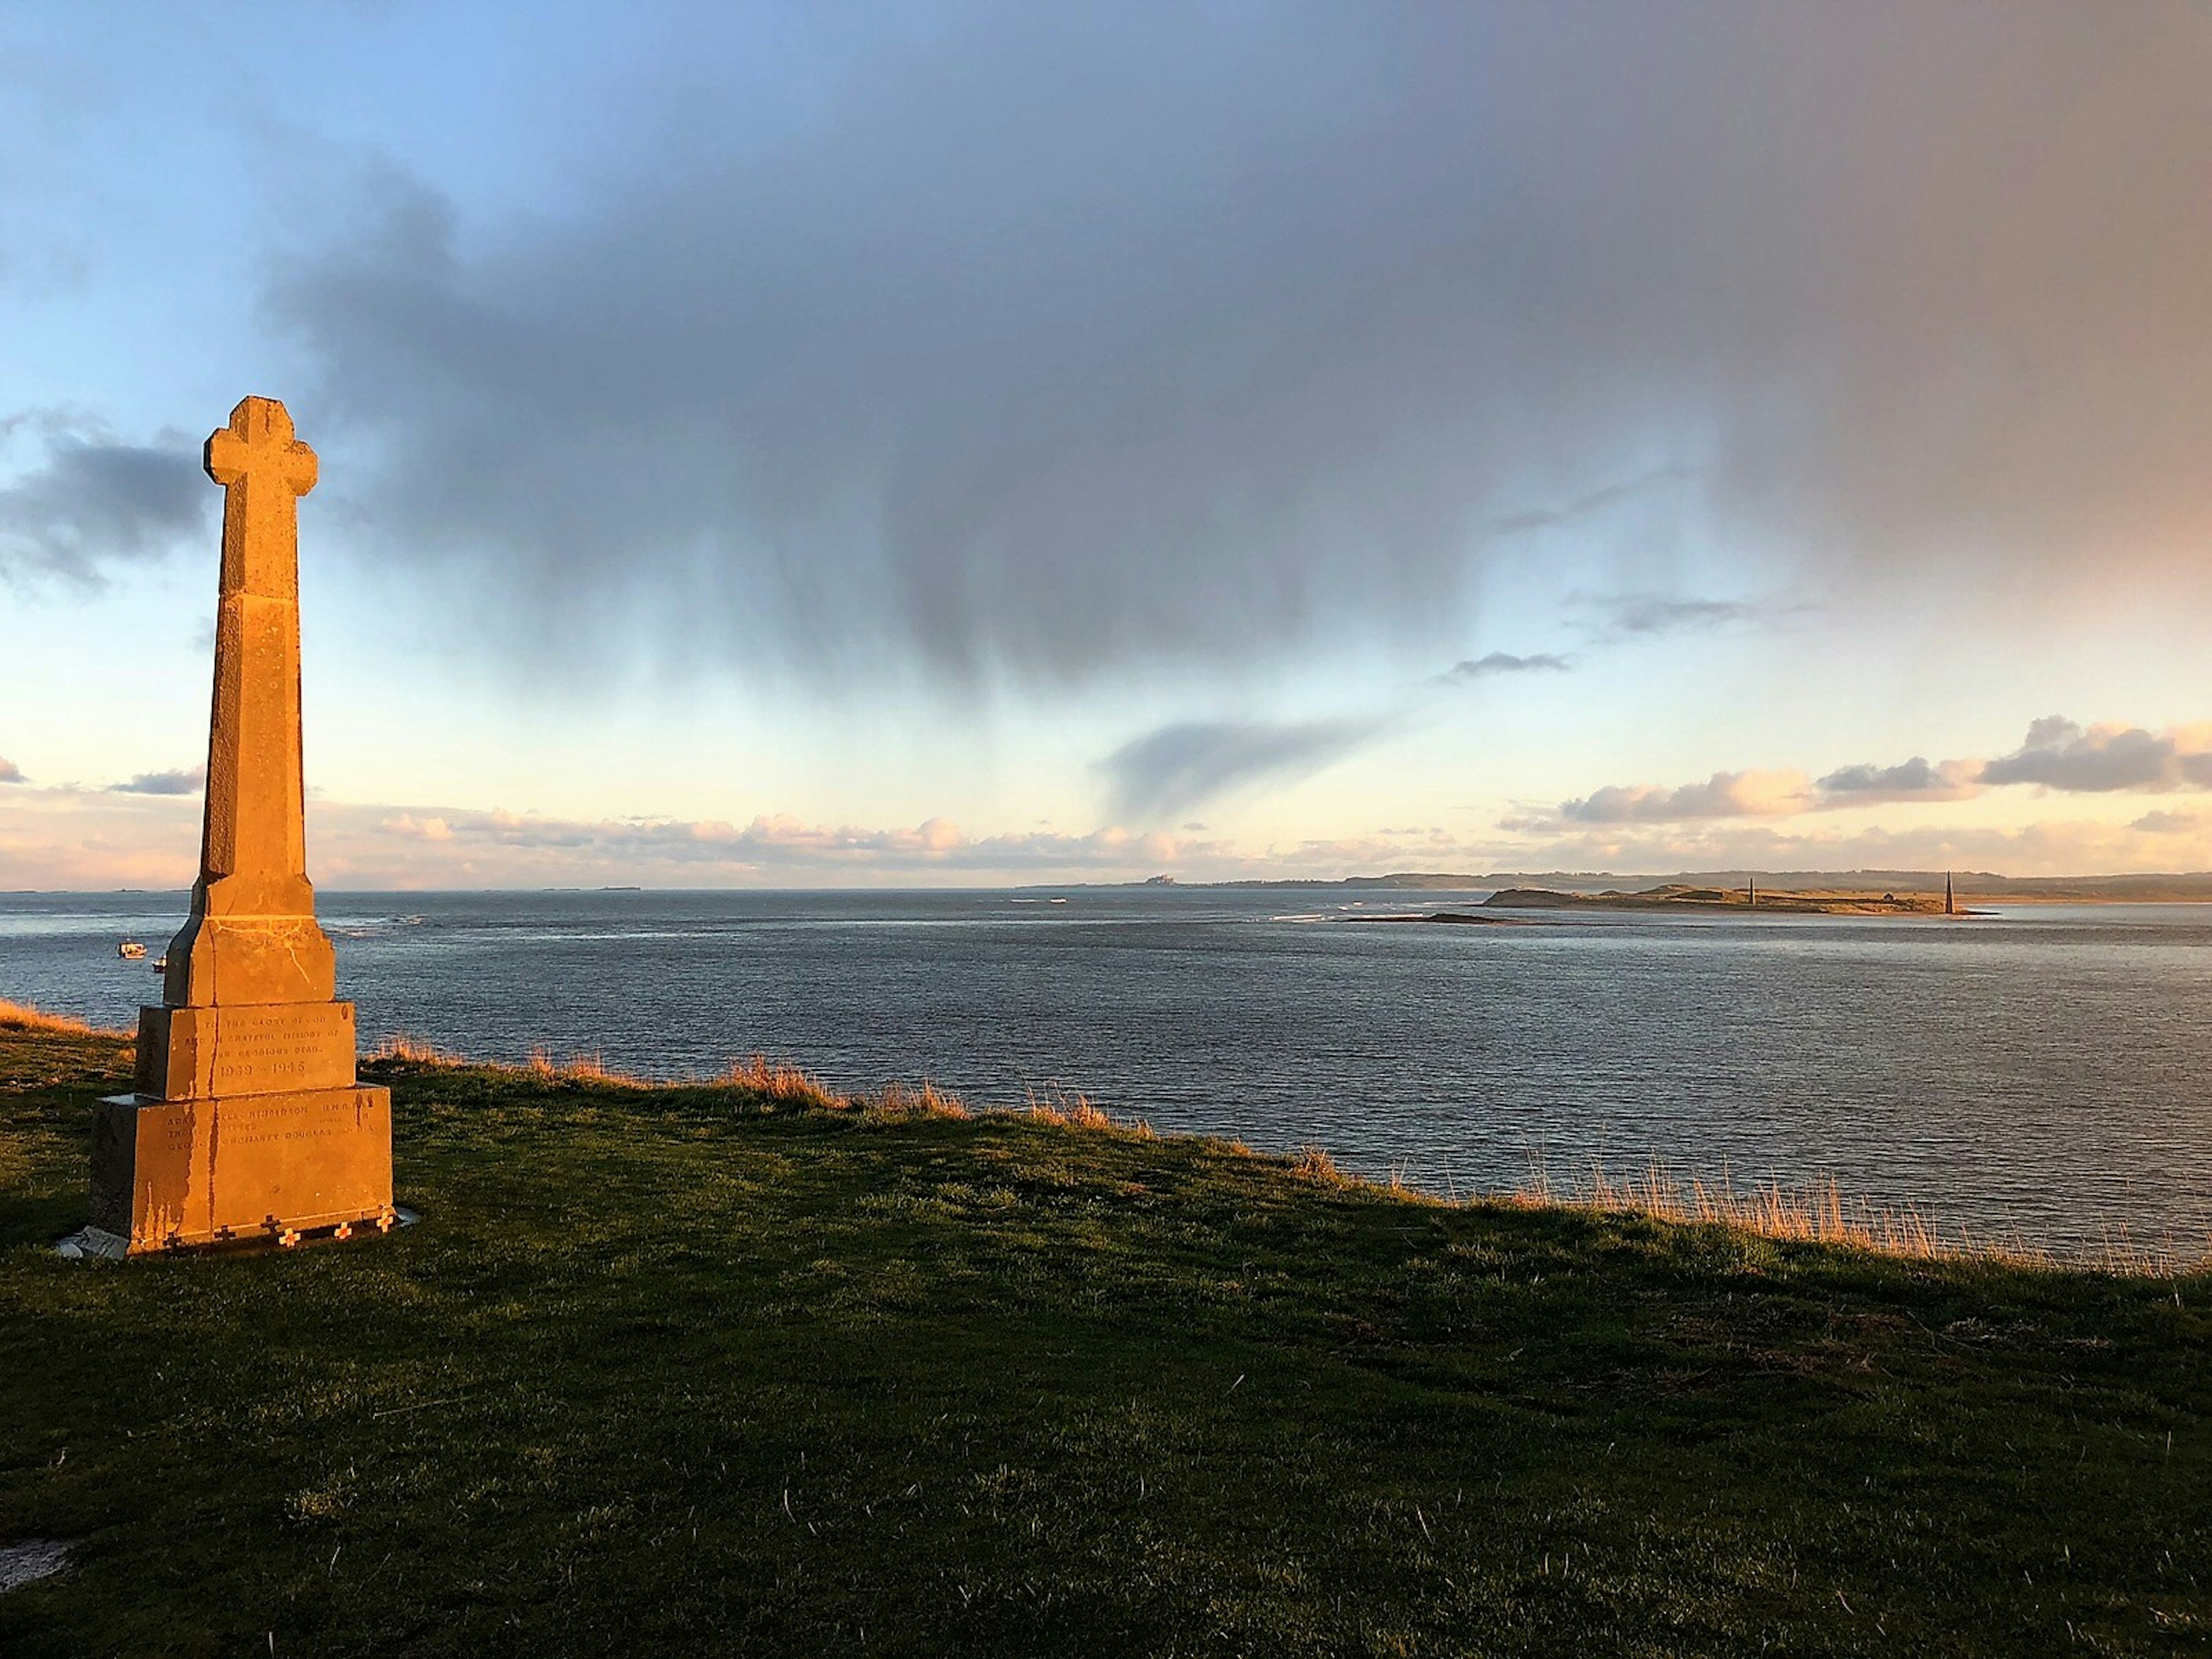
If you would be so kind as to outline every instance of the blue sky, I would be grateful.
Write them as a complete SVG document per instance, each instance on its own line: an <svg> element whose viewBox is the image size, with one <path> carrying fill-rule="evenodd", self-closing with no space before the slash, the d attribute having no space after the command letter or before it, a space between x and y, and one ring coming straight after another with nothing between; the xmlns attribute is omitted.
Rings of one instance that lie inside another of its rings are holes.
<svg viewBox="0 0 2212 1659"><path fill-rule="evenodd" d="M198 442L246 392L283 398L324 465L301 518L312 866L325 884L794 884L1346 873L1398 869L1968 866L2022 872L2212 866L2212 690L2202 665L2212 538L2210 16L2198 5L994 8L0 7L0 886L155 884L193 868L219 492L193 474Z"/></svg>

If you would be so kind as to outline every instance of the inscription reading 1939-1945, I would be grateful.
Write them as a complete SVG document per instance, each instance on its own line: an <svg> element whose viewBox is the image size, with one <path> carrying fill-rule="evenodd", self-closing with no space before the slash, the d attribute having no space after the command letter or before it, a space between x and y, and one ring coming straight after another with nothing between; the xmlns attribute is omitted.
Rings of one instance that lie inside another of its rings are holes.
<svg viewBox="0 0 2212 1659"><path fill-rule="evenodd" d="M213 1082L218 1093L262 1092L331 1082L333 1070L343 1071L349 1081L355 1047L349 1006L340 1005L279 1005L265 1008L226 1008L219 1011Z"/></svg>

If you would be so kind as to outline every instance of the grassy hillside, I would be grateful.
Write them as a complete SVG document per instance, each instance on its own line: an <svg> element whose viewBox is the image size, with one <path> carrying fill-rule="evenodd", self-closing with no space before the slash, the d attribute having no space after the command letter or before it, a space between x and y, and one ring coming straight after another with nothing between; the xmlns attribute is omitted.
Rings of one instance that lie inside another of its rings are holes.
<svg viewBox="0 0 2212 1659"><path fill-rule="evenodd" d="M0 1540L76 1540L72 1570L0 1597L0 1650L11 1655L965 1654L2106 1654L2201 1651L2212 1629L2212 1284L1899 1260L1626 1216L1419 1202L1222 1146L1024 1119L818 1108L787 1080L644 1091L600 1079L393 1061L401 1195L425 1218L399 1236L256 1256L70 1265L46 1248L82 1220L88 1100L124 1083L123 1048L100 1036L0 1030Z"/></svg>

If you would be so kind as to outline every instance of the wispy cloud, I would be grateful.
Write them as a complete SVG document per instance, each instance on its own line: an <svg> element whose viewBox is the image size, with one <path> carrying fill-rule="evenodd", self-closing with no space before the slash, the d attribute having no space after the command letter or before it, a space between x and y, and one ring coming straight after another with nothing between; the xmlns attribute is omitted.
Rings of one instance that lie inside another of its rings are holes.
<svg viewBox="0 0 2212 1659"><path fill-rule="evenodd" d="M1731 628L1754 625L1802 613L1810 608L1800 603L1684 597L1650 593L1583 594L1571 596L1568 608L1579 615L1584 632L1595 643L1617 644L1686 635L1705 635Z"/></svg>
<svg viewBox="0 0 2212 1659"><path fill-rule="evenodd" d="M1492 532L1502 535L1517 534L1575 523L1645 495L1662 485L1682 482L1696 475L1692 469L1672 465L1585 493L1551 507L1525 510L1501 515L1490 520Z"/></svg>
<svg viewBox="0 0 2212 1659"><path fill-rule="evenodd" d="M1570 672L1574 666L1571 658L1551 653L1519 655L1495 650L1481 657L1461 661L1438 677L1440 682L1462 685L1490 677L1535 672Z"/></svg>
<svg viewBox="0 0 2212 1659"><path fill-rule="evenodd" d="M205 787L206 772L204 765L196 768L144 773L109 787L111 793L152 795L186 795L198 793Z"/></svg>
<svg viewBox="0 0 2212 1659"><path fill-rule="evenodd" d="M58 576L78 582L94 582L107 563L158 556L205 525L211 490L189 447L171 439L152 447L120 443L103 425L65 412L33 410L0 421L0 443L34 432L43 439L44 458L0 490L0 577Z"/></svg>
<svg viewBox="0 0 2212 1659"><path fill-rule="evenodd" d="M1390 727L1385 717L1371 716L1292 722L1235 720L1181 722L1163 726L1127 742L1098 764L1109 784L1114 816L1147 823L1178 814L1219 797L1265 784L1284 785L1312 775L1375 741Z"/></svg>

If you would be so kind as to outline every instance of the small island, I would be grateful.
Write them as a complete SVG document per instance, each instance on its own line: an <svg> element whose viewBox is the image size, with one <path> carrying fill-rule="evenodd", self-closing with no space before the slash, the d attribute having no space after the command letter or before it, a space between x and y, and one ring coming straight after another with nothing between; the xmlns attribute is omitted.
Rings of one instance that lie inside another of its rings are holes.
<svg viewBox="0 0 2212 1659"><path fill-rule="evenodd" d="M1530 888L1502 889L1482 902L1485 908L1766 912L1848 915L1987 915L1958 909L1951 893L1818 891L1765 891L1753 887L1735 889L1668 884L1632 891L1609 890L1591 893Z"/></svg>

